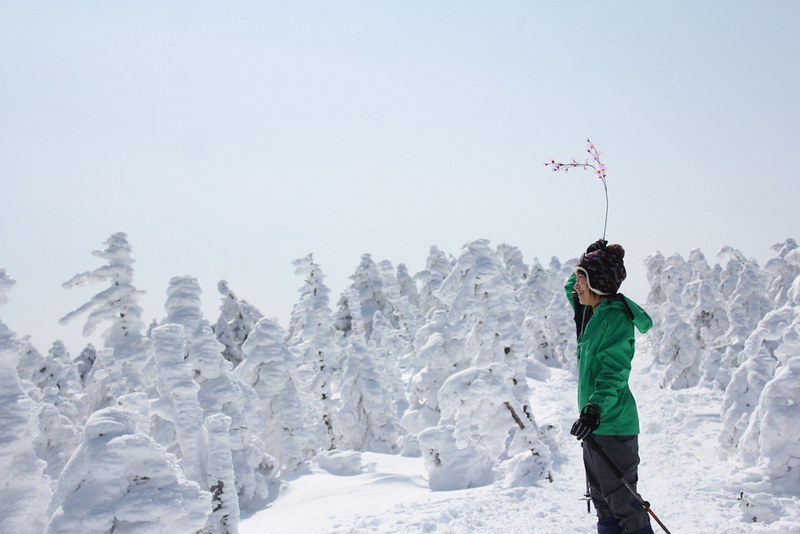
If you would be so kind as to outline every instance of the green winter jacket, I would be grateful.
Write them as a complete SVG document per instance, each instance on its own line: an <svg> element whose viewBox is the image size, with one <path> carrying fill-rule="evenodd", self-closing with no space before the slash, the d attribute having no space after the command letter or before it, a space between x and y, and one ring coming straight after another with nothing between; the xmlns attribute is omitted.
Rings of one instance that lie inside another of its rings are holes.
<svg viewBox="0 0 800 534"><path fill-rule="evenodd" d="M578 344L577 353L579 368L578 401L579 409L590 403L596 403L601 409L601 423L595 433L601 435L635 435L639 433L639 423L636 402L629 388L628 381L635 349L634 326L643 334L652 327L652 319L639 305L622 295L604 299L594 310L579 303L574 292L575 273L566 282L565 289L569 301L576 313L576 322L580 314L592 315L582 328L578 327Z"/></svg>

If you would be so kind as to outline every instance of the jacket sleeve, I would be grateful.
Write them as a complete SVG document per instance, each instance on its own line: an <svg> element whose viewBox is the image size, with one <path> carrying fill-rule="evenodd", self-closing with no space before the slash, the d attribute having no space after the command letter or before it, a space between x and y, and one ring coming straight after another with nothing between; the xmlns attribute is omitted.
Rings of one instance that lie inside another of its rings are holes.
<svg viewBox="0 0 800 534"><path fill-rule="evenodd" d="M568 300L574 311L575 310L576 304L574 297L574 287L576 279L576 273L572 273L565 284L564 289L566 293Z"/></svg>
<svg viewBox="0 0 800 534"><path fill-rule="evenodd" d="M627 318L623 320L613 320L606 322L601 338L597 347L597 358L600 363L600 370L596 376L594 391L588 402L596 403L601 409L601 415L608 412L616 403L621 393L627 386L631 370L631 365L634 349L634 341L631 322Z"/></svg>

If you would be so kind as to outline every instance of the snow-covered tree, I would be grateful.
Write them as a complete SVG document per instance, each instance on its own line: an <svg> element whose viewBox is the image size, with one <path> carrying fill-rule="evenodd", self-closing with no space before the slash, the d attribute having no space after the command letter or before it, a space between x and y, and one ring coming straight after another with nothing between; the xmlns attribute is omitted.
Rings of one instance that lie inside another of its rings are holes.
<svg viewBox="0 0 800 534"><path fill-rule="evenodd" d="M735 345L744 343L758 323L773 307L766 297L766 290L760 270L755 260L745 260L738 258L742 263L732 295L727 300L727 313L730 326L725 334L726 339L729 344ZM739 358L739 362L729 362L734 365L742 363L743 359Z"/></svg>
<svg viewBox="0 0 800 534"><path fill-rule="evenodd" d="M772 279L768 287L767 298L777 307L785 305L790 298L788 294L791 284L800 274L800 264L797 260L798 255L800 255L800 248L795 240L790 238L784 242L773 245L771 249L777 252L776 256L767 262L764 269L771 274Z"/></svg>
<svg viewBox="0 0 800 534"><path fill-rule="evenodd" d="M20 341L19 346L20 355L17 370L18 375L24 380L30 382L36 386L41 390L51 384L49 381L51 378L49 370L50 364L47 359L32 343L29 337L27 336Z"/></svg>
<svg viewBox="0 0 800 534"><path fill-rule="evenodd" d="M214 327L214 331L218 339L225 347L223 354L226 359L232 362L234 366L238 365L243 359L241 348L258 321L262 318L261 312L246 301L238 299L224 279L218 283L218 290L223 297L218 320Z"/></svg>
<svg viewBox="0 0 800 534"><path fill-rule="evenodd" d="M204 424L208 443L207 462L207 483L212 496L212 510L202 534L237 534L240 515L239 503L235 483L235 471L231 452L230 433L231 418L223 414L219 413L207 417Z"/></svg>
<svg viewBox="0 0 800 534"><path fill-rule="evenodd" d="M92 368L86 375L85 388L89 405L88 413L107 406L118 405L117 399L129 393L145 391L148 380L144 378L149 350L142 319L142 309L138 303L144 292L137 289L133 284L133 260L126 233L114 233L105 243L106 247L103 251L93 251L94 255L107 261L107 265L76 275L64 284L65 289L95 282L108 282L109 287L97 294L88 302L61 318L60 322L64 324L84 313L88 314L83 331L84 335L91 335L100 324L108 324L103 336L104 350L99 352Z"/></svg>
<svg viewBox="0 0 800 534"><path fill-rule="evenodd" d="M56 341L46 356L41 354L27 336L17 344L20 356L17 366L17 372L23 381L36 387L35 392L31 392L37 400L39 408L39 429L35 443L36 454L48 464L44 473L56 481L67 460L77 446L81 429L88 415L88 410L83 387L74 364L62 342Z"/></svg>
<svg viewBox="0 0 800 534"><path fill-rule="evenodd" d="M314 262L311 254L293 261L296 268L295 273L303 277L304 283L298 291L300 295L299 302L293 307L286 343L287 347L295 354L300 363L301 379L306 375L304 389L310 397L309 404L312 431L319 438L321 450L333 447L334 436L332 426L332 418L336 410L336 406L333 392L337 390L341 374L341 349L337 342L340 332L335 329L329 302L329 290L324 281L324 276L318 264Z"/></svg>
<svg viewBox="0 0 800 534"><path fill-rule="evenodd" d="M439 289L442 283L450 272L454 264L454 260L435 246L432 246L429 253L426 264L426 269L416 274L415 279L419 285L419 301L418 308L423 315L427 315L432 309L440 309L442 305L437 295Z"/></svg>
<svg viewBox="0 0 800 534"><path fill-rule="evenodd" d="M535 361L550 366L560 366L577 371L577 364L574 357L575 351L575 331L572 310L566 303L563 288L565 282L574 270L575 260L563 264L554 256L546 269L536 259L531 267L525 282L516 292L518 301L524 313L524 318L520 327L520 335L529 363L529 376L536 377L534 373L542 374L542 369L531 364Z"/></svg>
<svg viewBox="0 0 800 534"><path fill-rule="evenodd" d="M260 320L242 347L245 358L235 371L240 380L254 389L260 400L260 406L252 406L257 412L261 436L270 454L276 458L283 473L293 471L316 452L312 437L307 430L303 407L298 392L293 375L297 367L295 357L284 345L285 334L274 320L265 318Z"/></svg>
<svg viewBox="0 0 800 534"><path fill-rule="evenodd" d="M407 404L402 376L404 371L399 364L407 360L411 347L410 333L404 328L395 327L381 312L376 312L373 323L373 338L370 343L374 348L373 354L378 373L383 377L385 387L390 388L390 393L394 401L395 413L400 414L407 408Z"/></svg>
<svg viewBox="0 0 800 534"><path fill-rule="evenodd" d="M102 349L97 352L94 364L86 377L84 390L85 390L88 406L87 414L106 407L119 406L119 399L132 392L142 392L143 385L136 375L132 375L123 363L114 357L113 349Z"/></svg>
<svg viewBox="0 0 800 534"><path fill-rule="evenodd" d="M77 446L81 430L89 413L83 387L74 364L62 342L56 341L47 356L42 355L32 344L27 336L20 344L20 358L17 368L20 377L26 382L36 386L35 396L39 404L39 430L36 440L36 452L39 457L47 462L46 474L56 481L60 472L69 457Z"/></svg>
<svg viewBox="0 0 800 534"><path fill-rule="evenodd" d="M93 367L97 357L97 351L93 345L94 344L89 343L74 360L74 362L82 384L85 384L87 376Z"/></svg>
<svg viewBox="0 0 800 534"><path fill-rule="evenodd" d="M374 314L379 311L392 320L395 326L397 316L394 307L387 297L382 279L377 267L370 254L363 254L356 272L349 278L353 281L340 298L335 316L335 327L347 337L362 331L368 341L372 334Z"/></svg>
<svg viewBox="0 0 800 534"><path fill-rule="evenodd" d="M38 429L40 404L27 393L35 389L29 382L26 386L17 374L17 366L20 356L21 342L10 328L0 320L0 469L3 475L0 485L0 532L27 534L39 534L43 530L46 520L41 511L46 509L51 495L49 478L44 473L46 465L34 453L35 441L39 433ZM7 292L15 282L6 273L5 269L0 268L0 307L7 302Z"/></svg>
<svg viewBox="0 0 800 534"><path fill-rule="evenodd" d="M448 315L445 310L432 311L427 323L418 331L415 340L415 350L416 354L407 387L407 397L410 405L408 410L402 419L403 427L410 433L415 435L427 427L436 425L440 417L438 391L447 378L466 367L460 367L455 355L449 345L451 338Z"/></svg>
<svg viewBox="0 0 800 534"><path fill-rule="evenodd" d="M438 392L442 415L439 425L425 430L418 437L428 471L431 488L437 490L464 489L494 483L501 471L500 464L514 458L506 480L508 484L531 483L551 478L550 449L542 439L532 415L519 398L528 396L515 391L524 381L513 370L502 364L497 363L481 368L470 368L452 375Z"/></svg>
<svg viewBox="0 0 800 534"><path fill-rule="evenodd" d="M201 307L201 298L202 290L194 277L186 275L173 277L170 281L165 306L167 317L162 321L163 325L180 325L183 329L186 353L185 358L191 369L190 373L201 387L208 381L219 377L232 369L232 364L223 358L226 347L218 341L209 322L203 318ZM151 332L151 336L155 336L155 327Z"/></svg>
<svg viewBox="0 0 800 534"><path fill-rule="evenodd" d="M158 418L171 426L171 431L161 430L159 438L160 442L180 458L180 462L188 478L202 484L205 480L203 462L205 452L202 425L204 415L198 400L199 385L193 379L194 371L186 360L187 344L183 326L176 324L167 324L153 330L153 359L158 371L157 390L159 394L158 400L152 403L152 410ZM171 434L175 436L167 442L166 437Z"/></svg>
<svg viewBox="0 0 800 534"><path fill-rule="evenodd" d="M277 461L266 452L266 446L262 440L258 426L261 422L258 416L261 401L253 388L241 381L236 373L232 372L232 363L222 357L223 347L206 323L190 342L188 363L195 368L195 380L199 383L198 401L207 419L220 414L228 418L229 442L234 472L234 485L228 485L238 493L237 507L251 511L260 509L269 498L276 481ZM224 438L216 436L218 447ZM208 432L219 432L218 425ZM210 463L208 474L212 475Z"/></svg>
<svg viewBox="0 0 800 534"><path fill-rule="evenodd" d="M399 263L397 267L397 280L400 290L400 295L408 301L409 305L415 309L419 310L419 291L413 277L409 274L408 269L404 263Z"/></svg>
<svg viewBox="0 0 800 534"><path fill-rule="evenodd" d="M735 371L725 393L721 409L723 416L723 427L720 437L720 442L723 452L737 447L765 386L773 377L779 362L774 352L775 342L783 336L784 332L792 323L794 315L792 308L787 306L769 313L759 322L758 326L745 341L741 357L744 361Z"/></svg>
<svg viewBox="0 0 800 534"><path fill-rule="evenodd" d="M401 270L399 266L396 273L392 264L387 260L380 262L377 266L383 285L386 298L390 305L388 309L393 312L393 316L386 316L386 311L380 310L389 323L406 339L409 345L413 334L423 323L423 318L417 306L409 297L404 294L414 290L413 282L406 272L405 278L406 290L400 285ZM407 346L399 350L387 347L390 353L402 354L407 350ZM418 299L418 295L411 294L412 298Z"/></svg>
<svg viewBox="0 0 800 534"><path fill-rule="evenodd" d="M63 284L65 288L77 287L87 283L102 282L110 283L110 287L96 295L88 302L61 318L60 322L64 324L85 313L89 313L83 329L83 335L90 336L101 323L109 324L104 336L104 346L113 350L114 357L118 359L133 370L139 372L143 366L147 355L147 347L142 318L142 309L138 303L144 292L137 289L133 284L133 260L126 233L120 232L112 235L105 243L107 249L100 251L94 251L92 254L107 261L106 265L93 270L78 274Z"/></svg>
<svg viewBox="0 0 800 534"><path fill-rule="evenodd" d="M211 496L195 482L186 480L175 458L145 434L137 432L135 418L127 411L117 408L106 408L91 415L83 431L80 445L65 467L50 505L46 534L100 533L181 532L195 532L203 528L210 510Z"/></svg>
<svg viewBox="0 0 800 534"><path fill-rule="evenodd" d="M523 257L522 252L516 247L504 243L497 246L497 251L501 258L503 264L511 282L515 289L520 288L526 281L529 274L529 268L525 263Z"/></svg>
<svg viewBox="0 0 800 534"><path fill-rule="evenodd" d="M763 483L761 489L768 489L779 496L787 496L800 497L800 479L797 474L800 469L800 426L796 425L800 418L800 356L795 356L779 369L773 378L763 387L757 406L742 437L742 459L744 464L752 466L746 476L751 482L755 481Z"/></svg>
<svg viewBox="0 0 800 534"><path fill-rule="evenodd" d="M167 291L167 299L165 305L167 316L161 324L178 324L184 327L187 337L191 338L200 327L203 320L201 308L201 299L202 291L196 279L191 276L184 275L171 278Z"/></svg>
<svg viewBox="0 0 800 534"><path fill-rule="evenodd" d="M520 335L519 328L523 319L519 305L515 298L515 289L499 259L487 240L477 240L464 245L454 267L439 289L439 297L449 308L450 323L453 327L453 335L464 341L463 356L473 366L484 366L494 362L505 362L512 366L521 367L523 353L520 349Z"/></svg>
<svg viewBox="0 0 800 534"><path fill-rule="evenodd" d="M666 301L666 297L663 289L661 285L661 275L665 266L666 261L662 253L657 252L647 256L644 261L646 272L646 276L649 286L649 292L646 300L647 304L655 309Z"/></svg>
<svg viewBox="0 0 800 534"><path fill-rule="evenodd" d="M59 400L57 406L62 414L68 416L70 420L82 426L88 416L84 397L83 386L76 366L63 342L55 341L48 354L47 361L47 368L40 369L40 374L48 376L42 376L43 382L47 386L54 387L58 392Z"/></svg>
<svg viewBox="0 0 800 534"><path fill-rule="evenodd" d="M374 345L370 346L360 334L349 337L343 372L341 394L343 403L334 420L334 430L337 436L338 448L385 453L397 452L397 441L400 435L400 427L394 410L395 402L391 394L392 389L384 383L371 354L374 350Z"/></svg>
<svg viewBox="0 0 800 534"><path fill-rule="evenodd" d="M665 326L663 330L663 336L655 347L660 361L666 365L662 385L676 389L688 388L697 384L701 377L700 365L702 361L702 352L693 328L681 318L674 307L670 307L672 313L665 317Z"/></svg>

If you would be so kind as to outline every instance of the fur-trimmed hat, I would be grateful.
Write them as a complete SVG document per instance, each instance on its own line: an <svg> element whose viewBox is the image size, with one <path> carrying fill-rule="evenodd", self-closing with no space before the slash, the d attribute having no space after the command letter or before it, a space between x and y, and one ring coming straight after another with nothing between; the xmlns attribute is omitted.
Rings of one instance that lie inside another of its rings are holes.
<svg viewBox="0 0 800 534"><path fill-rule="evenodd" d="M587 252L582 255L578 263L577 270L586 275L588 288L599 295L613 295L617 293L622 282L626 277L626 271L623 260L625 252L622 246L617 243Z"/></svg>

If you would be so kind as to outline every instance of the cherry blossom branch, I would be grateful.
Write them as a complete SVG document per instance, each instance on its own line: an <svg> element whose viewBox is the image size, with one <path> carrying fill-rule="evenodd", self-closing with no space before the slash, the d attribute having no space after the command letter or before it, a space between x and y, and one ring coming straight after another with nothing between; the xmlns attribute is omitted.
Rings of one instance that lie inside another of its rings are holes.
<svg viewBox="0 0 800 534"><path fill-rule="evenodd" d="M554 159L543 165L547 166L551 166L554 172L562 171L567 172L572 168L592 169L596 175L602 182L604 189L606 205L603 234L603 240L606 236L609 206L606 178L606 168L599 158L601 154L590 140L591 139L587 139L588 146L587 151L590 155L594 163L590 163L588 158L582 163L573 158L571 162L561 162Z"/></svg>

